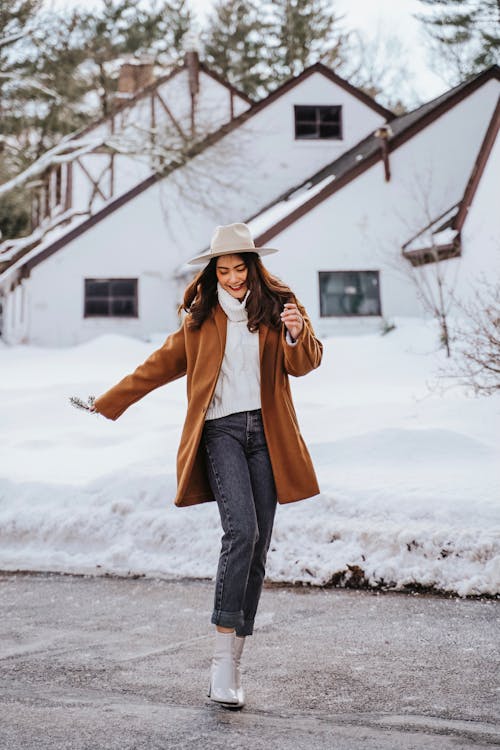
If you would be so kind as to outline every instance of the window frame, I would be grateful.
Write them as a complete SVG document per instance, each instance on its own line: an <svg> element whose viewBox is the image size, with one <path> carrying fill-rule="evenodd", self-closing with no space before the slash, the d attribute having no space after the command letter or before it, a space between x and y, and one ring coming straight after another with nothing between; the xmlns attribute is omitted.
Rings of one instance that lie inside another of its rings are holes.
<svg viewBox="0 0 500 750"><path fill-rule="evenodd" d="M380 289L381 289L380 278L380 269L343 269L341 270L331 270L327 271L323 270L318 271L319 314L321 319L335 319L373 317L382 317L382 303ZM361 274L365 273L376 274L377 282L377 292L378 312L352 313L336 314L324 314L322 309L321 278L322 274L338 274L340 273L344 274L353 273Z"/></svg>
<svg viewBox="0 0 500 750"><path fill-rule="evenodd" d="M294 137L296 141L308 141L343 140L343 109L342 105L296 105L294 107ZM301 136L297 134L298 110L301 109L307 109L316 111L315 121L316 133L314 136ZM338 111L338 123L339 135L327 136L321 137L320 132L321 123L320 112L323 109L333 109Z"/></svg>
<svg viewBox="0 0 500 750"><path fill-rule="evenodd" d="M112 319L136 319L139 317L138 310L138 277L123 277L89 278L85 277L84 282L83 309L83 315L84 319L93 319L97 318ZM101 283L132 282L134 287L133 292L133 296L117 295L112 295L110 290L106 297L93 295L89 296L87 293L87 283ZM112 313L112 303L118 299L133 300L133 313L129 315L118 315ZM101 313L95 314L87 312L87 302L90 300L101 300L106 299L108 304L108 314Z"/></svg>

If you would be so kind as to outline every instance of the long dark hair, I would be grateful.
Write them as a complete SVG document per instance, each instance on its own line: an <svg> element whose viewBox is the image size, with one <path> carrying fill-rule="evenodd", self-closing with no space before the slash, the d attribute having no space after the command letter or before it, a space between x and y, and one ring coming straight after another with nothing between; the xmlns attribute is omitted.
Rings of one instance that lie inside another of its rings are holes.
<svg viewBox="0 0 500 750"><path fill-rule="evenodd" d="M234 253L242 258L248 270L246 285L251 291L246 304L246 309L248 313L248 329L252 332L257 331L261 323L277 329L281 328L281 321L280 314L286 302L296 302L295 294L281 280L271 274L264 266L259 255L253 252ZM183 301L179 308L179 312L183 310L189 313L188 327L199 329L207 317L211 314L218 302L216 269L217 257L213 257L203 270L199 272L185 290Z"/></svg>

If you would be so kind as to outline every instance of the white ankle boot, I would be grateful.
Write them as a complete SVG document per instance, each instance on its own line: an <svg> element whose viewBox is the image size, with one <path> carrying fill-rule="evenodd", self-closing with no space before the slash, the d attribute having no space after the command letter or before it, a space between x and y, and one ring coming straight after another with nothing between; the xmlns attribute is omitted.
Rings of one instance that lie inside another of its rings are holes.
<svg viewBox="0 0 500 750"><path fill-rule="evenodd" d="M236 676L234 648L235 650L235 632L226 633L215 630L215 644L214 655L212 660L210 682L208 697L212 700L220 703L237 707L239 704Z"/></svg>
<svg viewBox="0 0 500 750"><path fill-rule="evenodd" d="M238 706L242 707L245 703L245 696L241 681L241 657L245 641L245 636L236 636L235 639L234 653L236 685L238 701Z"/></svg>

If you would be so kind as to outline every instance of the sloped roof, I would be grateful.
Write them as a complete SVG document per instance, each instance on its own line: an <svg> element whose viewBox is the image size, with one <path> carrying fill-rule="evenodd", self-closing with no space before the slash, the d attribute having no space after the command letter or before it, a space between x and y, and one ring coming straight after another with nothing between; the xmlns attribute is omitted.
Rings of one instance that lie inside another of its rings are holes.
<svg viewBox="0 0 500 750"><path fill-rule="evenodd" d="M373 133L337 159L282 195L257 214L250 218L248 222L258 227L256 239L259 245L263 245L323 201L382 159L381 139ZM500 80L500 67L496 65L490 67L473 78L453 88L449 91L412 111L390 120L389 127L392 132L387 141L389 153L395 150L491 79ZM325 185L320 191L308 192L321 183ZM299 191L303 191L301 200L294 200ZM294 197L293 209L287 202ZM266 224L266 211L270 219Z"/></svg>
<svg viewBox="0 0 500 750"><path fill-rule="evenodd" d="M231 132L315 73L320 73L344 89L387 119L393 119L395 114L383 107L368 95L347 82L322 63L316 63L297 76L288 80L265 98L254 104L248 109L192 147L186 155L186 159L193 158ZM41 243L38 254L33 248L26 252L26 257L20 253L13 259L2 263L0 255L0 275L13 266L21 267L27 272L41 262L147 189L183 165L184 162L170 165L169 169L159 174L150 175L131 189L108 203L97 212L75 226L68 227L68 232L53 242ZM128 106L142 96L146 95L157 86L185 69L183 66L176 69L162 79L159 79L141 91L133 98L126 101L123 106ZM220 81L219 76L208 70L207 66L200 62L200 69ZM103 118L77 134L82 135L108 118Z"/></svg>
<svg viewBox="0 0 500 750"><path fill-rule="evenodd" d="M148 96L162 85L178 75L180 73L188 70L187 64L183 62L168 73L158 78L129 97L120 102L115 103L111 112L97 119L85 126L73 135L78 138L111 119L124 110L130 107L142 99ZM232 84L225 80L215 72L210 70L205 63L199 60L199 69L204 73L226 88L235 95L239 97L251 105L254 104L253 100L243 92L239 90Z"/></svg>

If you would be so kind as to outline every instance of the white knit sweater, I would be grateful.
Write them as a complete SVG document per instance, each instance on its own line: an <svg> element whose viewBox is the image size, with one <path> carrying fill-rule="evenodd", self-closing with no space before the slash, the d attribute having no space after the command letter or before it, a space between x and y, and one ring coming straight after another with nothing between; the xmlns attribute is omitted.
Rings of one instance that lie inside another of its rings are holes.
<svg viewBox="0 0 500 750"><path fill-rule="evenodd" d="M259 340L258 332L252 333L247 328L248 316L245 304L251 291L249 289L241 302L233 297L218 283L217 287L218 299L227 317L226 345L222 364L212 401L206 413L206 420L216 419L237 412L261 409L260 386L260 373Z"/></svg>

